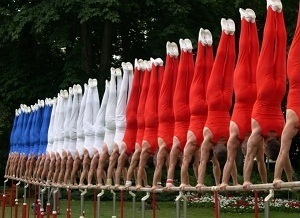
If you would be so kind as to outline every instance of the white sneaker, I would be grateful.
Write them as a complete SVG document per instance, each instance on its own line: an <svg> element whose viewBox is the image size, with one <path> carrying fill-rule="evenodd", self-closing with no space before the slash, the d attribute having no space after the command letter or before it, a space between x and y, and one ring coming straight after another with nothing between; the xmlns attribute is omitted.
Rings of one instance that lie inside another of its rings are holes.
<svg viewBox="0 0 300 218"><path fill-rule="evenodd" d="M69 87L69 95L73 95L73 88L71 87Z"/></svg>
<svg viewBox="0 0 300 218"><path fill-rule="evenodd" d="M208 29L205 29L205 41L208 46L211 46L213 42L212 34L211 33Z"/></svg>
<svg viewBox="0 0 300 218"><path fill-rule="evenodd" d="M205 36L205 30L202 28L201 27L199 31L198 42L201 42L204 47L206 45Z"/></svg>
<svg viewBox="0 0 300 218"><path fill-rule="evenodd" d="M116 76L116 71L114 67L111 67L110 70L112 76Z"/></svg>
<svg viewBox="0 0 300 218"><path fill-rule="evenodd" d="M118 77L122 76L122 72L120 68L116 68L116 72L115 70L116 74L117 78Z"/></svg>
<svg viewBox="0 0 300 218"><path fill-rule="evenodd" d="M157 64L157 66L163 66L163 60L160 58L156 58L155 61Z"/></svg>
<svg viewBox="0 0 300 218"><path fill-rule="evenodd" d="M126 62L126 66L127 70L132 71L133 71L133 66L130 62Z"/></svg>
<svg viewBox="0 0 300 218"><path fill-rule="evenodd" d="M246 11L249 16L250 16L252 24L253 23L255 23L256 15L254 11L255 10L253 10L249 8L247 8Z"/></svg>
<svg viewBox="0 0 300 218"><path fill-rule="evenodd" d="M179 55L179 50L177 44L174 42L172 42L171 45L171 52L172 56L177 58Z"/></svg>
<svg viewBox="0 0 300 218"><path fill-rule="evenodd" d="M185 45L185 41L182 39L180 39L179 42L180 49L185 51L186 47Z"/></svg>
<svg viewBox="0 0 300 218"><path fill-rule="evenodd" d="M127 66L125 62L123 62L122 61L121 66L123 70L123 71L127 70Z"/></svg>
<svg viewBox="0 0 300 218"><path fill-rule="evenodd" d="M155 60L154 58L153 60L152 56L150 59L151 63L151 67L153 65L157 66L157 64Z"/></svg>
<svg viewBox="0 0 300 218"><path fill-rule="evenodd" d="M222 31L223 31L227 34L229 34L229 28L227 22L228 21L224 18L222 18L221 21L221 27Z"/></svg>
<svg viewBox="0 0 300 218"><path fill-rule="evenodd" d="M191 53L193 48L192 43L190 39L185 39L184 42L185 40L186 52L187 52Z"/></svg>
<svg viewBox="0 0 300 218"><path fill-rule="evenodd" d="M239 8L239 12L241 17L241 21L243 18L247 21L250 22L251 18L250 14L247 14L249 13L245 10L241 8Z"/></svg>
<svg viewBox="0 0 300 218"><path fill-rule="evenodd" d="M80 84L78 84L77 83L76 88L78 94L82 94L82 88Z"/></svg>
<svg viewBox="0 0 300 218"><path fill-rule="evenodd" d="M227 21L229 32L232 36L233 35L235 31L235 24L233 20L231 19L227 19Z"/></svg>
<svg viewBox="0 0 300 218"><path fill-rule="evenodd" d="M167 55L171 55L171 43L168 41L167 40L166 47L166 51Z"/></svg>

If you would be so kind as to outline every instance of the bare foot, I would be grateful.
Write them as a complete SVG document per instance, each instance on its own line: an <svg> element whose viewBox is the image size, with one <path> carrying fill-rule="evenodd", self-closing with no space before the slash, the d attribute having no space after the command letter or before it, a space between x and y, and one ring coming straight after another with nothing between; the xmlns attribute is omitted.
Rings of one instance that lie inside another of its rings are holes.
<svg viewBox="0 0 300 218"><path fill-rule="evenodd" d="M252 183L248 181L244 181L243 186L243 187L245 190L249 190L250 189L250 185L252 185Z"/></svg>

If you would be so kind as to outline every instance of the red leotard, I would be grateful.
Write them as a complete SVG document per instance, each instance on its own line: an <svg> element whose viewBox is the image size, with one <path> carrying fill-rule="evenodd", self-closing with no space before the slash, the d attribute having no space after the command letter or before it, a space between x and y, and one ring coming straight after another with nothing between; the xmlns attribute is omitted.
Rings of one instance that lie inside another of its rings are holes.
<svg viewBox="0 0 300 218"><path fill-rule="evenodd" d="M177 137L180 143L180 149L183 151L187 138L187 133L189 126L190 113L189 106L189 91L193 76L194 68L193 56L192 53L181 50L180 63L179 61L178 74L173 99L173 106L175 121L174 136Z"/></svg>
<svg viewBox="0 0 300 218"><path fill-rule="evenodd" d="M257 99L253 107L252 118L256 120L260 126L263 136L266 137L269 131L275 131L279 137L281 135L284 125L284 119L281 107L281 102L285 94L286 82L286 33L283 15L283 12L278 13L273 11L269 6L267 13L267 15L262 46L258 62L256 78L257 78Z"/></svg>
<svg viewBox="0 0 300 218"><path fill-rule="evenodd" d="M158 127L158 101L161 82L162 75L163 71L163 67L155 66L153 63L152 66L150 79L149 88L147 98L145 105L144 115L145 121L145 128L144 135L143 139L149 143L151 152L153 154L155 153L158 147L158 141L157 137Z"/></svg>
<svg viewBox="0 0 300 218"><path fill-rule="evenodd" d="M146 69L144 72L144 78L141 92L138 106L137 113L137 124L138 126L136 138L136 143L138 143L141 147L144 134L145 126L145 119L144 117L145 105L147 97L149 86L151 71L151 70Z"/></svg>
<svg viewBox="0 0 300 218"><path fill-rule="evenodd" d="M287 102L287 109L290 109L294 111L297 115L300 120L300 54L300 22L300 12L298 15L297 27L295 32L293 41L289 52L287 64L287 73L289 81L289 92Z"/></svg>
<svg viewBox="0 0 300 218"><path fill-rule="evenodd" d="M134 70L134 77L132 85L132 89L126 110L126 128L124 136L123 141L126 145L127 150L126 151L129 155L133 153L135 149L136 136L137 132L137 110L141 91L143 82L144 73L139 70L136 67Z"/></svg>
<svg viewBox="0 0 300 218"><path fill-rule="evenodd" d="M196 138L197 144L199 147L203 140L203 130L207 117L207 111L206 94L207 86L211 72L213 64L213 51L211 46L203 46L201 42L198 42L198 48L194 74L193 79L191 85L189 98L189 106L191 115L190 119L189 130L193 132Z"/></svg>
<svg viewBox="0 0 300 218"><path fill-rule="evenodd" d="M172 57L168 54L166 58L166 64L159 96L158 109L159 124L158 129L158 137L162 139L165 143L167 148L171 150L173 140L174 128L174 124L173 101L173 95L176 83L177 78L178 66L178 57Z"/></svg>
<svg viewBox="0 0 300 218"><path fill-rule="evenodd" d="M228 35L222 32L221 38L219 44L215 60L211 74L208 84L206 95L207 102L208 106L208 113L207 120L205 124L205 127L209 128L211 132L213 137L212 142L216 143L222 138L228 141L229 135L229 130L230 116L229 111L232 103L233 85L233 76L235 60L235 39L234 35Z"/></svg>
<svg viewBox="0 0 300 218"><path fill-rule="evenodd" d="M237 62L236 67L234 73L234 80L233 84L235 96L235 103L233 113L231 119L238 127L239 131L239 139L244 140L246 134L251 132L251 116L253 105L256 99L257 92L256 91L256 70L259 53L259 43L258 39L256 23L247 22L245 19L242 19L241 24L241 31L239 45L239 53Z"/></svg>

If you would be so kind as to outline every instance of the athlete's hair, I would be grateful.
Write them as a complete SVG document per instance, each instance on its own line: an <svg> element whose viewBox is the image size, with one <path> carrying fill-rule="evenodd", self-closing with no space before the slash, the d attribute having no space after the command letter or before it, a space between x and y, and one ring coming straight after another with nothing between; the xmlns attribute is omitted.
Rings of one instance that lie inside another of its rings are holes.
<svg viewBox="0 0 300 218"><path fill-rule="evenodd" d="M224 166L227 160L227 149L225 145L223 144L217 144L215 147L214 152L216 157L220 164L220 166Z"/></svg>
<svg viewBox="0 0 300 218"><path fill-rule="evenodd" d="M270 159L275 161L277 159L280 149L280 143L277 139L273 138L274 139L271 139L266 142L265 149L265 155Z"/></svg>

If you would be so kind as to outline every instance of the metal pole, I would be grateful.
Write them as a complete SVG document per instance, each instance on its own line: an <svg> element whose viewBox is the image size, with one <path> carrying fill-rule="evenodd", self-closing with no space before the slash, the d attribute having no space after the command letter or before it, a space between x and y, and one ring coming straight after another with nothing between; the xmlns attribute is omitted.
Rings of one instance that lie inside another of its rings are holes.
<svg viewBox="0 0 300 218"><path fill-rule="evenodd" d="M177 196L175 200L176 202L176 217L179 218L180 218L180 200L183 199L183 210L184 218L186 218L187 210L187 200L186 196L185 196L183 191L180 191L178 196Z"/></svg>
<svg viewBox="0 0 300 218"><path fill-rule="evenodd" d="M101 196L103 196L105 192L106 191L102 190L101 191L97 196L97 218L100 218L100 200Z"/></svg>
<svg viewBox="0 0 300 218"><path fill-rule="evenodd" d="M113 213L112 218L115 218L116 216L116 194L111 188L111 192L113 196Z"/></svg>
<svg viewBox="0 0 300 218"><path fill-rule="evenodd" d="M5 218L5 214L6 204L6 195L5 190L6 192L6 184L8 181L8 180L7 178L4 182L4 186L2 200L2 218Z"/></svg>
<svg viewBox="0 0 300 218"><path fill-rule="evenodd" d="M135 213L136 209L135 209L136 195L131 191L129 191L129 193L132 197L132 218L135 218Z"/></svg>
<svg viewBox="0 0 300 218"><path fill-rule="evenodd" d="M53 213L53 218L57 218L57 200L58 188L56 188L53 192L53 208L52 215Z"/></svg>
<svg viewBox="0 0 300 218"><path fill-rule="evenodd" d="M272 189L269 190L269 195L265 197L267 198L264 199L265 209L265 218L269 218L270 216L270 207L269 209L270 204L270 200L273 199L274 195L274 190Z"/></svg>
<svg viewBox="0 0 300 218"><path fill-rule="evenodd" d="M80 218L84 218L85 214L84 207L84 196L87 192L87 189L81 190L83 189L80 189L81 195L81 214Z"/></svg>
<svg viewBox="0 0 300 218"><path fill-rule="evenodd" d="M27 189L29 185L28 184L27 182L26 185L24 187L24 198L23 203L22 214L22 218L27 218L27 206L26 199Z"/></svg>
<svg viewBox="0 0 300 218"><path fill-rule="evenodd" d="M21 183L20 180L17 184L16 182L16 190L15 205L15 218L18 218L18 189Z"/></svg>
<svg viewBox="0 0 300 218"><path fill-rule="evenodd" d="M120 208L121 206L120 211L120 218L124 218L124 190L122 189L120 193L120 199L121 203Z"/></svg>
<svg viewBox="0 0 300 218"><path fill-rule="evenodd" d="M147 192L145 196L141 199L142 205L142 218L145 218L145 202L150 196L150 192Z"/></svg>
<svg viewBox="0 0 300 218"><path fill-rule="evenodd" d="M255 208L254 206L255 210L255 218L259 218L259 214L258 199L258 192L257 191L253 192L255 193Z"/></svg>
<svg viewBox="0 0 300 218"><path fill-rule="evenodd" d="M48 190L47 193L47 199L46 212L47 218L50 218L51 212L50 213L51 209L50 198L51 195L50 188L48 185L47 190Z"/></svg>
<svg viewBox="0 0 300 218"><path fill-rule="evenodd" d="M67 218L71 218L71 189L68 188L67 190L68 194L68 198L67 211Z"/></svg>
<svg viewBox="0 0 300 218"><path fill-rule="evenodd" d="M44 194L46 190L46 187L44 187L42 188L40 194L41 192L41 208L40 206L41 215L43 218L45 209L44 206Z"/></svg>
<svg viewBox="0 0 300 218"><path fill-rule="evenodd" d="M214 191L215 206L215 218L219 218L220 216L220 210L219 203L218 192L216 191Z"/></svg>

